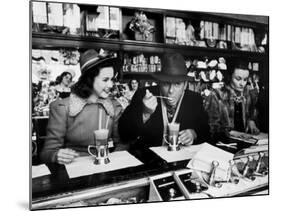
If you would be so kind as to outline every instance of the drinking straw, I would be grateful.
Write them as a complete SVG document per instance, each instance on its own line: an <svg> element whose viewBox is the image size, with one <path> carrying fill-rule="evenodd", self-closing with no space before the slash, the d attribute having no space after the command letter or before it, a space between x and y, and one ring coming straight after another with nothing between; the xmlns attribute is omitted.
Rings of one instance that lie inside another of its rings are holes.
<svg viewBox="0 0 281 211"><path fill-rule="evenodd" d="M102 115L102 111L99 107L99 126L98 124L99 131L101 128L101 126L102 122L101 124L102 118L101 120Z"/></svg>
<svg viewBox="0 0 281 211"><path fill-rule="evenodd" d="M114 79L117 79L118 73L119 72L117 72L114 77Z"/></svg>
<svg viewBox="0 0 281 211"><path fill-rule="evenodd" d="M172 100L174 98L162 96L155 96L156 98L160 98Z"/></svg>
<svg viewBox="0 0 281 211"><path fill-rule="evenodd" d="M175 121L177 117L181 104L184 94L184 92L183 92L177 106L174 116L171 123L175 123Z"/></svg>
<svg viewBox="0 0 281 211"><path fill-rule="evenodd" d="M109 115L107 115L106 124L105 129L108 129L109 119Z"/></svg>

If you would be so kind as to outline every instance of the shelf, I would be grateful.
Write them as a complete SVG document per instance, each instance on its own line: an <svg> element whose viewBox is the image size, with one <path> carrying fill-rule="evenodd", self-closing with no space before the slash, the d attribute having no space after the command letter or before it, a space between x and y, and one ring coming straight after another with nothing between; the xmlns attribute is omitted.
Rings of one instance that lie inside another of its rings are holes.
<svg viewBox="0 0 281 211"><path fill-rule="evenodd" d="M82 49L97 48L101 48L115 50L119 50L121 42L119 40L107 39L81 36L77 35L65 35L50 33L32 33L32 47L35 48L53 49L58 48L71 48Z"/></svg>
<svg viewBox="0 0 281 211"><path fill-rule="evenodd" d="M123 79L127 80L130 79L146 80L154 80L154 78L152 76L153 73L145 72L124 72L122 73L123 75Z"/></svg>
<svg viewBox="0 0 281 211"><path fill-rule="evenodd" d="M270 29L268 28L269 18L266 16L249 15L237 14L219 13L211 12L204 12L188 11L172 10L160 9L144 8L142 9L144 12L148 12L161 14L165 14L165 16L169 16L188 19L189 20L202 20L209 21L237 26L244 27L249 27L255 29L262 28L267 31Z"/></svg>
<svg viewBox="0 0 281 211"><path fill-rule="evenodd" d="M269 29L268 25L269 21L269 20L268 16L256 15L234 14L223 13L213 12L192 11L180 10L160 9L158 8L146 8L134 7L120 6L123 12L124 11L130 11L135 10L137 11L141 10L145 12L161 15L165 14L167 16L171 16L181 18L185 18L191 20L201 20L210 21L227 24L243 27L248 27L256 29L258 28L262 28L268 31ZM83 5L85 9L86 8L90 6L100 6L98 5L90 4L88 5Z"/></svg>
<svg viewBox="0 0 281 211"><path fill-rule="evenodd" d="M150 53L155 53L160 54L170 52L170 53L177 52L187 56L193 57L197 56L202 57L206 56L212 58L216 58L222 56L228 58L238 57L246 58L250 60L257 61L262 61L266 58L268 58L268 54L264 53L243 51L237 50L233 50L213 48L209 48L188 46L169 44L150 42L139 41L129 40L123 40L107 39L91 37L68 35L40 33L32 33L32 48L56 49L61 48L87 49L91 48L95 48L97 49L102 48L115 51L128 51Z"/></svg>

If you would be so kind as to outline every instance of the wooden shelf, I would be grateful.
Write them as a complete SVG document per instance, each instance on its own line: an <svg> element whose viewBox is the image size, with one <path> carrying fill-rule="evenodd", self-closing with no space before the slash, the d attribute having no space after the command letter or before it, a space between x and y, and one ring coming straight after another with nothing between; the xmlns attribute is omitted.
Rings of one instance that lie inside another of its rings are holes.
<svg viewBox="0 0 281 211"><path fill-rule="evenodd" d="M123 74L123 79L127 80L131 79L146 80L154 80L152 76L153 73L147 72L125 72L121 73Z"/></svg>
<svg viewBox="0 0 281 211"><path fill-rule="evenodd" d="M32 48L56 49L63 48L86 49L93 48L97 49L102 48L115 51L139 52L160 54L170 52L177 52L187 56L195 57L196 56L202 57L206 56L212 58L222 57L231 58L235 57L238 58L246 58L253 61L262 61L266 58L268 58L268 54L264 53L235 50L212 48L198 47L188 46L169 44L150 42L127 40L106 39L100 38L80 36L68 35L40 33L32 33Z"/></svg>
<svg viewBox="0 0 281 211"><path fill-rule="evenodd" d="M266 16L251 15L239 14L232 14L224 13L210 12L206 11L206 12L197 11L175 10L164 9L154 8L146 8L134 7L120 6L121 9L125 11L130 11L134 10L138 11L141 10L145 12L161 15L165 14L167 16L171 16L180 18L184 18L192 20L201 20L210 21L238 26L243 27L258 28L262 28L268 31L269 29L268 24L270 19ZM84 8L96 6L100 6L97 4L88 4L90 5L84 4Z"/></svg>
<svg viewBox="0 0 281 211"><path fill-rule="evenodd" d="M32 48L42 48L46 49L67 48L86 49L93 48L101 48L115 50L119 50L121 42L118 40L89 37L74 35L66 35L47 33L32 33Z"/></svg>

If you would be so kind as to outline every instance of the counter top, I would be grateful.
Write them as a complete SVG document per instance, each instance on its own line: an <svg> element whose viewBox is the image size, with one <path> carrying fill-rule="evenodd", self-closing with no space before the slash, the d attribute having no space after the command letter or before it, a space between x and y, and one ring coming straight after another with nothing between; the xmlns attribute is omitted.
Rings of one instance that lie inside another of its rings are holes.
<svg viewBox="0 0 281 211"><path fill-rule="evenodd" d="M33 209L40 208L51 201L56 202L54 201L61 202L66 201L73 197L77 199L87 196L95 197L99 193L111 191L130 184L135 186L142 185L149 185L149 177L161 174L166 172L170 172L182 169L186 169L186 166L190 160L186 160L169 163L162 159L155 153L149 149L142 149L140 150L132 150L128 152L133 155L143 163L143 165L101 173L78 177L70 179L64 165L54 164L47 164L51 174L35 178L32 179L32 199ZM267 185L257 186L257 190L252 188L250 192L254 193L268 188L268 182ZM239 191L239 195L245 195L248 193Z"/></svg>
<svg viewBox="0 0 281 211"><path fill-rule="evenodd" d="M81 190L85 188L94 188L102 186L109 184L112 184L128 180L142 178L161 173L174 169L184 168L188 161L177 162L170 164L158 157L155 153L148 149L144 150L139 151L130 151L131 154L145 164L143 165L122 169L90 175L74 178L70 179L68 175L64 165L54 164L46 164L49 169L51 174L36 178L32 179L32 194L33 200L37 200L48 196L53 195L59 194L70 191Z"/></svg>

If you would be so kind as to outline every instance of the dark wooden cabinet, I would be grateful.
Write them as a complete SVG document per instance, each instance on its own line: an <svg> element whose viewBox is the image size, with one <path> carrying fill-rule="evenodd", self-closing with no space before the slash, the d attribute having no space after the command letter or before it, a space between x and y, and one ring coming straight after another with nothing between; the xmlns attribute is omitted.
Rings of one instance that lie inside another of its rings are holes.
<svg viewBox="0 0 281 211"><path fill-rule="evenodd" d="M57 49L64 48L77 49L81 51L91 48L97 49L102 48L119 52L121 55L125 52L134 54L136 52L152 54L161 54L167 52L178 52L182 54L186 57L199 58L208 57L209 59L221 57L228 59L239 58L254 62L260 63L262 71L268 71L268 40L264 48L264 52L257 52L232 49L230 42L227 49L181 45L173 44L167 44L165 41L165 34L167 26L164 18L169 17L181 18L187 26L190 22L195 29L195 36L198 40L199 27L202 20L216 23L221 26L226 24L236 27L246 27L251 28L254 32L256 45L261 47L261 40L268 32L268 17L262 16L237 15L201 12L180 11L144 8L119 7L121 12L119 36L112 38L104 38L89 36L85 31L85 14L97 11L98 5L84 5L79 5L81 14L81 29L79 35L74 35L62 34L51 32L42 32L33 27L32 36L32 49ZM129 30L128 26L135 13L136 12L143 11L150 23L154 26L155 30L152 34L152 41L145 41L135 40L134 33ZM127 78L129 73L124 74Z"/></svg>

